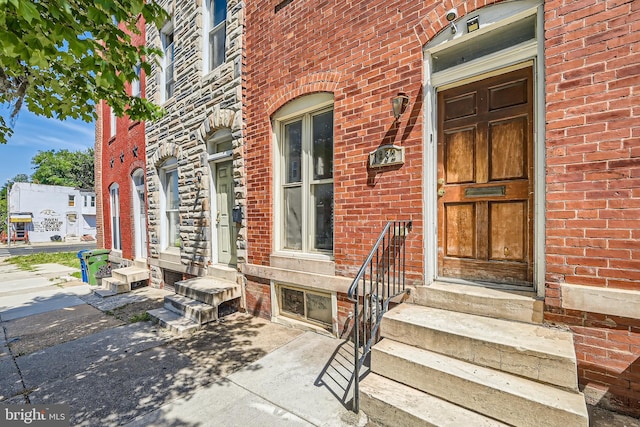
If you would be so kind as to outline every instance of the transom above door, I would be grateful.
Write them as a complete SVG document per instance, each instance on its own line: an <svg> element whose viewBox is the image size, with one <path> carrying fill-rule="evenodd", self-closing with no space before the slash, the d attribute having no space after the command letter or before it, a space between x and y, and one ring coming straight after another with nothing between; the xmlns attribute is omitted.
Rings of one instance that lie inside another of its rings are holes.
<svg viewBox="0 0 640 427"><path fill-rule="evenodd" d="M531 66L438 92L437 96L438 112L438 205L438 277L477 282L529 286L533 285L534 176L533 159L533 77Z"/></svg>

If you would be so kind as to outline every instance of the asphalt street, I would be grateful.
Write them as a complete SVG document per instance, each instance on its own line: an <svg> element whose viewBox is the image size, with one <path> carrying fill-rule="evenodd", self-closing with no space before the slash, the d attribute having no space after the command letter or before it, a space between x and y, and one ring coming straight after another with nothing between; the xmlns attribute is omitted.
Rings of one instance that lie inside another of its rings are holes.
<svg viewBox="0 0 640 427"><path fill-rule="evenodd" d="M13 242L9 245L4 244L0 244L0 258L3 258L11 256L26 255L34 253L44 253L67 252L78 251L84 249L96 249L96 241L92 242L74 243L41 243L25 244L21 242Z"/></svg>

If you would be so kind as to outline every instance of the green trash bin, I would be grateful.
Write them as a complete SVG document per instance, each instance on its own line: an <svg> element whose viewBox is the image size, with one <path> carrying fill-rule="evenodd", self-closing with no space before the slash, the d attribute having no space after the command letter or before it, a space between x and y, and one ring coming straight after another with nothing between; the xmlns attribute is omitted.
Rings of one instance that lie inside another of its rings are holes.
<svg viewBox="0 0 640 427"><path fill-rule="evenodd" d="M111 250L105 249L98 249L89 251L82 254L86 261L88 276L88 283L91 285L98 285L100 280L104 277L108 277L111 276L111 266L108 257Z"/></svg>

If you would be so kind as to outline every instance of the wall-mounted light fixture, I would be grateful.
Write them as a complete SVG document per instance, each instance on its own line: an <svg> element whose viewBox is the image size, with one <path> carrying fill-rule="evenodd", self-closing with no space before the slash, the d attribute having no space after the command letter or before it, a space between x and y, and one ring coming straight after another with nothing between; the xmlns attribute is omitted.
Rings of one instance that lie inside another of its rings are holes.
<svg viewBox="0 0 640 427"><path fill-rule="evenodd" d="M447 20L450 24L450 26L452 34L456 34L457 32L457 28L454 21L458 18L458 14L457 9L453 8L448 11L445 16Z"/></svg>
<svg viewBox="0 0 640 427"><path fill-rule="evenodd" d="M397 93L399 94L392 98L392 104L393 114L396 122L400 117L406 110L409 101L409 97L404 93Z"/></svg>

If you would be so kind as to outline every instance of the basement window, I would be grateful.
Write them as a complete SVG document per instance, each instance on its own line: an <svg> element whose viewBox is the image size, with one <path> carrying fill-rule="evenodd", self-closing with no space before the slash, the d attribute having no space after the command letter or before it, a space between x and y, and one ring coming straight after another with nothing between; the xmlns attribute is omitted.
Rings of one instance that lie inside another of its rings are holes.
<svg viewBox="0 0 640 427"><path fill-rule="evenodd" d="M280 310L281 315L308 322L327 328L331 328L332 324L332 304L330 295L287 286L278 286L278 294Z"/></svg>

